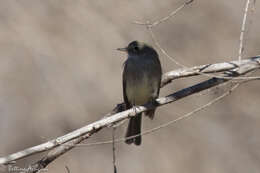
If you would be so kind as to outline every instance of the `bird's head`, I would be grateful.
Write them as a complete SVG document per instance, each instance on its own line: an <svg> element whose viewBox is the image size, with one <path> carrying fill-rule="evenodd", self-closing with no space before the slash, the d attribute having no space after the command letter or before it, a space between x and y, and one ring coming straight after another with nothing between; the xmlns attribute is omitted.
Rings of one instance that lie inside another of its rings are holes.
<svg viewBox="0 0 260 173"><path fill-rule="evenodd" d="M119 48L116 50L127 52L129 56L130 55L140 55L149 54L156 53L156 52L152 47L145 43L137 41L134 41L130 43L129 44L127 47L123 48Z"/></svg>

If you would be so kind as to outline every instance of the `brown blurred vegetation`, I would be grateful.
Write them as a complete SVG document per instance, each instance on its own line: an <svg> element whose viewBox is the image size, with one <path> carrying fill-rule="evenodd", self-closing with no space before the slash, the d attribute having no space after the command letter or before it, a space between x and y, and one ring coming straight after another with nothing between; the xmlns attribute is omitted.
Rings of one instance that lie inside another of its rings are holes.
<svg viewBox="0 0 260 173"><path fill-rule="evenodd" d="M127 45L131 40L140 40L153 44L151 39L145 27L135 25L131 22L138 20L143 21L159 18L166 15L184 2L180 0L150 1L145 0L135 1L121 1L111 0L107 1L38 0L8 0L0 2L0 140L0 157L57 137L101 118L112 109L114 105L122 101L121 71L126 56L114 49ZM211 173L223 172L234 173L246 172L255 173L260 172L260 114L259 105L260 101L259 82L255 81L244 85L219 103L201 112L195 117L184 121L152 134L145 136L141 147L129 146L123 143L116 144L117 164L119 172L188 172ZM243 16L244 0L220 0L216 1L196 0L193 4L168 21L153 29L157 38L165 49L180 62L189 66L234 60L238 55L239 38L241 21ZM76 148L58 159L48 167L49 173L64 172L66 164L73 173L80 172L112 172L112 145L107 145ZM157 115L153 121L145 119L142 129L150 129L175 118L203 104L217 96L226 89L218 88L201 95L193 96L176 103L162 107L157 111ZM255 14L249 18L254 22L250 26L250 31L246 33L245 52L246 57L260 54L260 25L259 21L260 15L259 2L257 2ZM163 89L162 96L207 78L203 77L195 77L182 80L178 80ZM111 128L97 134L87 142L103 141L111 139ZM160 54L164 72L178 68L171 60ZM33 156L18 163L25 166L40 156ZM125 127L119 127L116 132L117 137L124 136ZM260 75L259 71L253 75Z"/></svg>

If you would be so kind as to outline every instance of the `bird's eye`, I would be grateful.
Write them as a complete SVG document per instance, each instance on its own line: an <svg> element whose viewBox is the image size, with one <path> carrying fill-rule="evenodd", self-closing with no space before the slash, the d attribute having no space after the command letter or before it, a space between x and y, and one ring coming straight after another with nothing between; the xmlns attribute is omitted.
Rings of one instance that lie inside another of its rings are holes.
<svg viewBox="0 0 260 173"><path fill-rule="evenodd" d="M138 51L140 49L136 46L134 46L134 51Z"/></svg>

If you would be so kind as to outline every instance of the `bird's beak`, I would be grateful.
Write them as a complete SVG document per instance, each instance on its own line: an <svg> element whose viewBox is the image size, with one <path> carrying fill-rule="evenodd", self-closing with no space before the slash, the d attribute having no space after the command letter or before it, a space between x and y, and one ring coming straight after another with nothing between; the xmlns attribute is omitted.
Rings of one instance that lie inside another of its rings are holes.
<svg viewBox="0 0 260 173"><path fill-rule="evenodd" d="M125 48L117 48L118 52L119 51L127 52L127 47Z"/></svg>

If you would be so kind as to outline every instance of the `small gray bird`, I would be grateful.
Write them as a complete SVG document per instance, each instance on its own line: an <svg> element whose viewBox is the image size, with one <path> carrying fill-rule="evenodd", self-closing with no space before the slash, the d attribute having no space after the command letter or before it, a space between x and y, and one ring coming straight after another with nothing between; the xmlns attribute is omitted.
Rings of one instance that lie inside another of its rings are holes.
<svg viewBox="0 0 260 173"><path fill-rule="evenodd" d="M159 57L156 51L150 46L142 42L137 41L133 41L125 48L119 48L116 50L124 51L128 53L128 57L124 64L123 77L123 95L125 104L127 109L137 105L142 105L148 102L153 102L159 95L161 81L162 71L160 62ZM141 133L141 128L142 118L141 114L131 118L127 130L126 137L129 137L137 135ZM127 144L141 145L141 136L139 136L131 139L125 139ZM144 112L152 120L154 116L155 109Z"/></svg>

